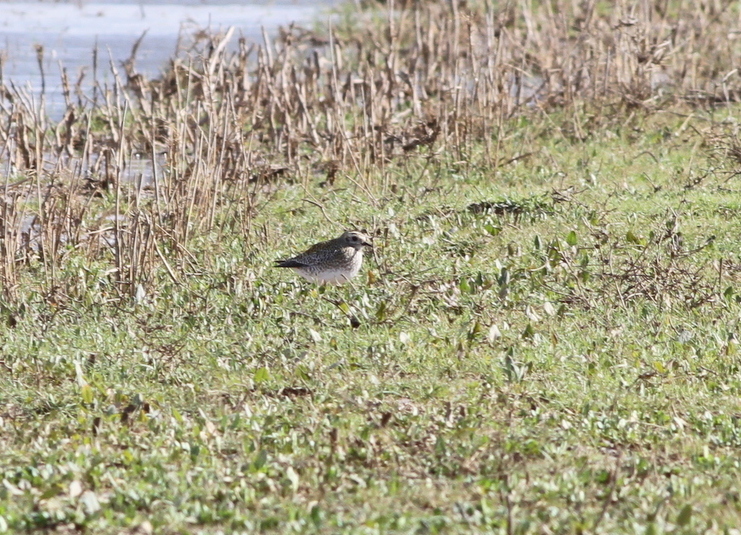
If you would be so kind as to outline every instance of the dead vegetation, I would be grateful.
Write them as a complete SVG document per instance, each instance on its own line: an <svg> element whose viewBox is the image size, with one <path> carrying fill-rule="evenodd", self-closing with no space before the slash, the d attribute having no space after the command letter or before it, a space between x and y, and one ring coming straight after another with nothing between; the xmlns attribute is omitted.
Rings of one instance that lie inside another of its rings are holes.
<svg viewBox="0 0 741 535"><path fill-rule="evenodd" d="M17 298L20 272L34 260L40 264L47 294L72 291L58 280L59 265L72 250L109 263L113 297L130 296L153 281L156 267L176 281L192 266L190 239L207 231L252 237L252 219L265 195L284 181L331 184L344 176L365 192L388 194L396 168L419 156L427 162L451 159L496 168L520 158L510 144L513 116L535 117L573 139L584 140L595 126L627 121L631 116L674 107L712 108L739 101L741 92L736 4L728 0L619 3L612 8L593 1L531 3L507 2L495 8L473 2L410 2L366 9L353 14L353 28L341 22L319 34L295 26L282 30L278 39L256 46L240 40L232 52L233 29L222 35L200 35L189 53L173 60L162 79L149 79L136 70L135 54L121 66L111 63L112 85L96 80L94 96L86 95L63 74L66 108L60 121L50 122L43 103L14 85L0 85L0 159L4 181L0 210L0 283L5 300ZM738 142L727 140L728 154L736 155ZM135 171L136 159L149 161L147 169Z"/></svg>
<svg viewBox="0 0 741 535"><path fill-rule="evenodd" d="M554 240L546 249L546 271L554 270L546 278L545 285L557 295L562 303L590 310L597 310L606 305L613 309L626 309L638 302L651 304L660 310L670 310L676 305L691 309L716 301L722 293L723 269L721 264L702 259L701 252L713 245L715 237L711 236L700 244L686 244L676 216L650 230L645 237L629 231L623 236L600 229L593 232L590 244L584 247L572 247ZM707 276L714 271L715 277Z"/></svg>

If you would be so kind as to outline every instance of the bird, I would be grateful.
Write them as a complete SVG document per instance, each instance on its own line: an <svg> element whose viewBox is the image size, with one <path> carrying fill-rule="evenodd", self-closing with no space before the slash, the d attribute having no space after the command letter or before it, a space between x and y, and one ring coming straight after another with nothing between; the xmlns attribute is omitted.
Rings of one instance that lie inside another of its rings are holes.
<svg viewBox="0 0 741 535"><path fill-rule="evenodd" d="M365 233L357 231L346 231L337 238L315 244L305 251L289 259L275 261L275 267L284 268L290 268L310 282L321 284L336 285L344 284L359 274L362 264L364 249L373 247L371 240Z"/></svg>

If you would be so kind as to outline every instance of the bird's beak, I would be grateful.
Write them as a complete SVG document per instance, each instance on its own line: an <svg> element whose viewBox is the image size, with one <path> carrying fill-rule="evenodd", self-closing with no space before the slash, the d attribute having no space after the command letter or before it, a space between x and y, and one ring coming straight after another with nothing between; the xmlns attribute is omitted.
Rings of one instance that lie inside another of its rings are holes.
<svg viewBox="0 0 741 535"><path fill-rule="evenodd" d="M365 241L363 242L363 246L365 246L372 249L373 248L373 244L369 242Z"/></svg>

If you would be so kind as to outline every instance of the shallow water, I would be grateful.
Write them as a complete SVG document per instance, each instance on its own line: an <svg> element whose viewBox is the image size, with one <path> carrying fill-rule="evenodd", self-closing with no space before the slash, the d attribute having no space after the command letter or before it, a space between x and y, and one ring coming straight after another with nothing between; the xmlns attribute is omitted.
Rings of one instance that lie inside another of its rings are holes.
<svg viewBox="0 0 741 535"><path fill-rule="evenodd" d="M0 54L4 58L2 71L3 81L25 89L37 99L42 92L42 80L37 57L37 45L43 45L44 95L47 109L52 115L64 105L61 90L61 67L66 68L72 86L84 70L86 83L82 86L90 88L95 74L98 80L110 80L110 59L120 70L120 63L130 56L133 44L146 31L136 56L136 71L154 77L177 52L179 36L187 38L201 28L224 32L231 26L235 27L234 41L241 36L252 42L262 43L262 28L274 35L278 27L293 23L311 25L334 1L290 0L242 3L222 0L194 0L168 1L161 0L74 2L4 2L0 1ZM93 50L98 47L97 73L92 73Z"/></svg>

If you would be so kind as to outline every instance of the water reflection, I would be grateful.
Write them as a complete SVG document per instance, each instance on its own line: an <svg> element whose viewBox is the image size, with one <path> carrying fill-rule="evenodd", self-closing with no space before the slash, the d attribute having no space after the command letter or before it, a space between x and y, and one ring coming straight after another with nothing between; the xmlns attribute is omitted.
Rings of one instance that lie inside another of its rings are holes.
<svg viewBox="0 0 741 535"><path fill-rule="evenodd" d="M61 70L66 69L72 86L82 76L84 88L89 89L95 81L104 82L111 79L110 61L117 67L131 55L133 44L143 35L136 57L136 70L150 77L157 76L166 62L180 50L188 49L197 30L224 31L231 26L235 27L235 34L253 42L262 42L262 27L270 34L280 26L293 22L308 24L321 15L321 10L331 5L333 0L315 1L306 0L240 3L221 0L182 0L176 3L159 0L124 0L115 2L0 2L0 56L2 63L0 82L26 89L31 97L38 98L43 89L47 110L53 115L65 107L62 95Z"/></svg>

